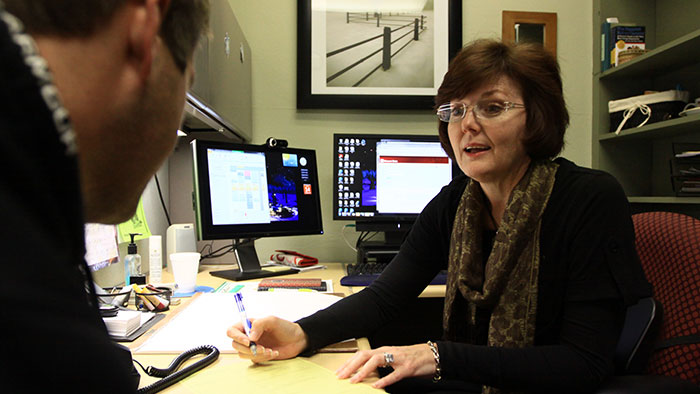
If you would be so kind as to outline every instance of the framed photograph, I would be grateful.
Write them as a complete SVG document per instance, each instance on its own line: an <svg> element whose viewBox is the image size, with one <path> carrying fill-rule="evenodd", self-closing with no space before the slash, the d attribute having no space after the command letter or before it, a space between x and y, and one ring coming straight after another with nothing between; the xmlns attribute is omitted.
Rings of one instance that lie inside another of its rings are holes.
<svg viewBox="0 0 700 394"><path fill-rule="evenodd" d="M557 43L556 39L557 35L557 14L546 12L530 12L508 11L502 11L502 38L504 41L525 42L531 42L540 43L554 55L556 56Z"/></svg>
<svg viewBox="0 0 700 394"><path fill-rule="evenodd" d="M349 2L336 0L298 0L297 109L325 108L330 109L431 109L434 105L434 97L445 73L450 59L462 48L462 2L445 0L358 0Z"/></svg>

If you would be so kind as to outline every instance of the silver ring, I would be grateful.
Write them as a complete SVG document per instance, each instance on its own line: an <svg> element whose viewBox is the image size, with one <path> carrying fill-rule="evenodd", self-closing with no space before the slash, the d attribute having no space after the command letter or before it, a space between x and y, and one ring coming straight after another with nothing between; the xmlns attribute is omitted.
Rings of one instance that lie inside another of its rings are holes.
<svg viewBox="0 0 700 394"><path fill-rule="evenodd" d="M384 352L384 360L385 362L384 367L388 367L389 366L394 362L394 358L393 354Z"/></svg>

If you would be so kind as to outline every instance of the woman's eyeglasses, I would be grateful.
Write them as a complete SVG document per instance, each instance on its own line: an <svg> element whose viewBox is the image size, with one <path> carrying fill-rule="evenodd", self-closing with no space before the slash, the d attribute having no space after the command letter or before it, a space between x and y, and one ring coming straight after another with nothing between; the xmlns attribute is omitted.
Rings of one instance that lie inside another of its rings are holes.
<svg viewBox="0 0 700 394"><path fill-rule="evenodd" d="M473 105L467 105L463 103L447 103L440 106L437 111L437 115L440 120L448 123L461 121L466 115L470 108L476 118L482 120L492 120L498 117L512 108L525 108L523 104L509 102L491 101L480 101Z"/></svg>

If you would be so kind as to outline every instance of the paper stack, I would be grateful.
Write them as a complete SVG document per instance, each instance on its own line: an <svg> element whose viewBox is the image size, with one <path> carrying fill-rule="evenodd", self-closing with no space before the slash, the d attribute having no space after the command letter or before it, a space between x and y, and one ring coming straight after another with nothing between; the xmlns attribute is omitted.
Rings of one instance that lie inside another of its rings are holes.
<svg viewBox="0 0 700 394"><path fill-rule="evenodd" d="M112 317L104 317L103 319L110 335L120 337L128 336L141 326L141 318L142 312L138 311L130 311L120 310L116 316Z"/></svg>

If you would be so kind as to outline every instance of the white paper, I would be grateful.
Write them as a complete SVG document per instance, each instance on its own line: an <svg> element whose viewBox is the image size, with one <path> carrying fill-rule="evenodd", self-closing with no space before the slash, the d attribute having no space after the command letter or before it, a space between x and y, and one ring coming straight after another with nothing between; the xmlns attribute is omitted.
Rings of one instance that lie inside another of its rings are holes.
<svg viewBox="0 0 700 394"><path fill-rule="evenodd" d="M680 158L686 158L691 157L700 156L700 151L684 151L686 152L679 153L675 155L675 157Z"/></svg>
<svg viewBox="0 0 700 394"><path fill-rule="evenodd" d="M235 353L230 338L226 336L226 330L239 321L239 314L232 293L209 293L202 294L171 319L169 323L152 335L135 353L179 353L203 345L211 345L217 347L221 353ZM313 292L263 292L251 291L242 293L248 318L259 318L271 315L292 321L308 316L331 305L340 299L336 296Z"/></svg>
<svg viewBox="0 0 700 394"><path fill-rule="evenodd" d="M94 271L98 270L118 261L118 248L116 236L116 226L92 223L88 223L84 225L85 237L85 244L86 250L85 259L89 267Z"/></svg>

